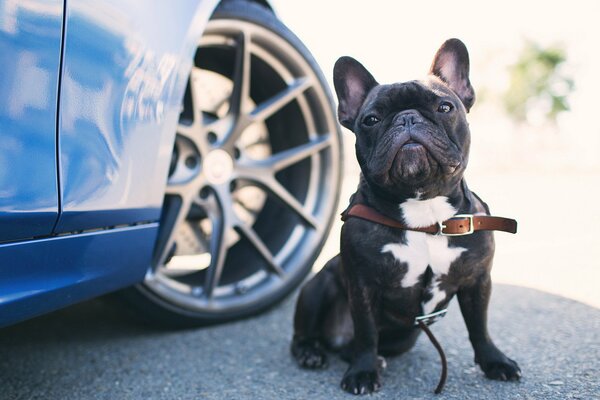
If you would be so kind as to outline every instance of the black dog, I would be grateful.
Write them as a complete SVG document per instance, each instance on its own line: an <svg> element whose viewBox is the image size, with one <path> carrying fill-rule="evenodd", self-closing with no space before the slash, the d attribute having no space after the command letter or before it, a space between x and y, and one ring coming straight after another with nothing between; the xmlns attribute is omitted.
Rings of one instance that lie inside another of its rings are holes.
<svg viewBox="0 0 600 400"><path fill-rule="evenodd" d="M381 355L401 354L413 346L420 332L415 323L417 317L434 313L444 308L456 293L476 359L488 378L500 380L520 379L520 370L517 363L507 357L494 345L487 331L487 310L491 288L490 272L494 250L493 233L486 230L453 237L392 227L363 218L347 218L341 233L341 251L302 289L296 307L292 353L302 367L319 368L326 365L326 349L346 350L350 363L341 383L342 389L355 394L376 391L380 386ZM488 205L467 188L463 175L468 160L470 137L466 114L474 103L475 95L469 80L469 55L461 40L449 39L436 54L427 79L381 86L360 63L349 57L339 58L334 69L334 82L339 102L338 114L340 123L356 134L356 155L362 171L360 183L347 211L355 204L365 205L376 214L405 225L408 229L435 226L460 214L489 215ZM466 224L474 224L467 216Z"/></svg>

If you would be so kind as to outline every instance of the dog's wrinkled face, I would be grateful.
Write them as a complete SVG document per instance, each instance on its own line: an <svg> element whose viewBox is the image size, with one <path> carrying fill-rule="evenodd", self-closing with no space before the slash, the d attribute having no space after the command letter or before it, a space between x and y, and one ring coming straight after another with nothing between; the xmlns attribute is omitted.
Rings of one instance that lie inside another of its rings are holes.
<svg viewBox="0 0 600 400"><path fill-rule="evenodd" d="M365 179L380 191L392 197L431 196L442 194L460 180L467 164L470 138L466 114L474 102L474 92L468 79L469 67L468 53L463 43L455 38L444 43L435 56L429 76L424 80L384 85L379 85L372 76L360 63L349 57L340 58L334 68L334 81L339 103L338 113L341 124L356 133L356 145L357 157Z"/></svg>

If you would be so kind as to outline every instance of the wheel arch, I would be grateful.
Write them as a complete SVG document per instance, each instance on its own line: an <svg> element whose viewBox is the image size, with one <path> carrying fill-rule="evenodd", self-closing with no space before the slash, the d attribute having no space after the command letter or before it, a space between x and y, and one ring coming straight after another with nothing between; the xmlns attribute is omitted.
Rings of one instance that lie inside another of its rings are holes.
<svg viewBox="0 0 600 400"><path fill-rule="evenodd" d="M273 12L274 12L274 10L270 3L266 0L246 0L252 3L258 4L264 7ZM221 0L219 4L220 5L226 3L230 3L238 0Z"/></svg>

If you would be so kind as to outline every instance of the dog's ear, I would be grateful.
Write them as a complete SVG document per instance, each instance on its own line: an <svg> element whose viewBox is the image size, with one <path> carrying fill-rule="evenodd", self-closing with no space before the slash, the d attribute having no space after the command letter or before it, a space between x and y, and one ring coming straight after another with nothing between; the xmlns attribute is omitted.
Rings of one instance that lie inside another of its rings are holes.
<svg viewBox="0 0 600 400"><path fill-rule="evenodd" d="M334 84L338 100L338 118L341 124L345 127L352 130L354 125L355 120L362 105L368 94L373 87L377 86L377 82L364 66L351 57L346 56L338 59L334 67Z"/></svg>
<svg viewBox="0 0 600 400"><path fill-rule="evenodd" d="M475 101L475 93L469 79L469 70L470 66L469 59L469 55L466 47L463 42L458 39L449 39L440 47L435 56L429 73L436 76L442 80L455 92L462 102L468 113Z"/></svg>

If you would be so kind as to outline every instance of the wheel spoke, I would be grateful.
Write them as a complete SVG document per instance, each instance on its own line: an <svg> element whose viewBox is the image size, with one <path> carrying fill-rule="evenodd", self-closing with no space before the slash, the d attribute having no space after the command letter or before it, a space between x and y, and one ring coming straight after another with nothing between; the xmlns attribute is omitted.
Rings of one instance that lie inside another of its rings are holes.
<svg viewBox="0 0 600 400"><path fill-rule="evenodd" d="M190 125L185 124L180 122L177 128L177 135L186 138L193 143L194 143L201 155L205 155L211 150L205 136L204 130L197 124L195 122Z"/></svg>
<svg viewBox="0 0 600 400"><path fill-rule="evenodd" d="M250 85L250 34L247 32L241 32L237 40L236 58L235 60L233 80L233 89L230 100L230 105L229 114L234 115L240 115L249 97Z"/></svg>
<svg viewBox="0 0 600 400"><path fill-rule="evenodd" d="M163 215L160 225L160 229L158 235L157 243L154 256L154 266L160 266L164 265L174 245L176 233L182 224L186 223L186 219L192 203L190 196L179 196L180 201L179 206L172 204Z"/></svg>
<svg viewBox="0 0 600 400"><path fill-rule="evenodd" d="M274 178L267 180L267 186L268 190L276 196L287 206L292 210L314 229L318 229L318 223L315 219L309 212L305 210L300 202L282 185Z"/></svg>
<svg viewBox="0 0 600 400"><path fill-rule="evenodd" d="M316 229L318 228L318 223L315 219L309 212L305 210L300 202L282 185L281 185L274 177L266 181L268 190L277 197L287 206L299 216L308 224L313 228Z"/></svg>
<svg viewBox="0 0 600 400"><path fill-rule="evenodd" d="M186 184L170 184L166 187L165 191L165 195L175 195L183 198L185 195L186 189L188 185Z"/></svg>
<svg viewBox="0 0 600 400"><path fill-rule="evenodd" d="M270 168L273 172L277 172L313 155L318 153L331 145L329 134L314 139L307 143L279 152L264 160L259 161L257 164Z"/></svg>
<svg viewBox="0 0 600 400"><path fill-rule="evenodd" d="M306 223L311 227L317 230L319 229L319 225L317 221L289 191L275 179L274 175L265 175L263 169L238 169L238 177L254 183L268 191L276 197L287 207L295 213Z"/></svg>
<svg viewBox="0 0 600 400"><path fill-rule="evenodd" d="M285 274L284 270L276 263L272 254L262 240L257 234L252 227L244 223L238 223L237 228L238 232L244 235L248 240L266 261L268 266L271 271L281 277Z"/></svg>
<svg viewBox="0 0 600 400"><path fill-rule="evenodd" d="M204 127L204 132L225 132L231 129L232 123L233 118L229 117L228 115L223 118L218 118L206 123Z"/></svg>
<svg viewBox="0 0 600 400"><path fill-rule="evenodd" d="M233 76L233 89L229 101L229 109L226 117L222 119L228 123L222 131L226 132L220 141L220 147L231 151L242 133L252 122L247 113L248 105L250 98L251 53L250 49L251 35L248 31L241 31L236 40L237 43ZM211 124L208 129L215 129Z"/></svg>
<svg viewBox="0 0 600 400"><path fill-rule="evenodd" d="M187 138L191 141L195 141L198 133L198 129L194 124L190 125L179 122L177 129L177 134Z"/></svg>
<svg viewBox="0 0 600 400"><path fill-rule="evenodd" d="M223 269L224 264L227 251L225 236L228 228L228 211L225 207L229 206L215 199L215 206L215 210L210 213L210 217L212 225L212 229L210 241L210 248L211 260L208 268L204 286L204 293L208 300L212 298L216 287L218 286Z"/></svg>
<svg viewBox="0 0 600 400"><path fill-rule="evenodd" d="M211 150L206 135L204 116L200 106L200 100L202 96L202 91L198 83L201 78L201 70L196 67L192 67L190 78L188 83L191 96L191 106L193 114L193 119L191 124L179 122L177 129L178 134L187 138L196 145L201 155L205 155Z"/></svg>
<svg viewBox="0 0 600 400"><path fill-rule="evenodd" d="M302 94L307 89L312 86L312 82L307 78L301 78L297 79L285 89L261 103L249 114L252 121L264 121Z"/></svg>

